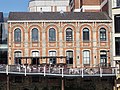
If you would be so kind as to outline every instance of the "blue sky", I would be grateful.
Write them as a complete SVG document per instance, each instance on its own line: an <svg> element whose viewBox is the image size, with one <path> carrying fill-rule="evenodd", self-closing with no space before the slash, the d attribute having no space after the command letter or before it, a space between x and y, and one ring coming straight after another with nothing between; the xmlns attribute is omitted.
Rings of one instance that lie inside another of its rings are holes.
<svg viewBox="0 0 120 90"><path fill-rule="evenodd" d="M0 12L9 13L9 12L20 11L28 11L28 7L27 9L29 0L0 0Z"/></svg>

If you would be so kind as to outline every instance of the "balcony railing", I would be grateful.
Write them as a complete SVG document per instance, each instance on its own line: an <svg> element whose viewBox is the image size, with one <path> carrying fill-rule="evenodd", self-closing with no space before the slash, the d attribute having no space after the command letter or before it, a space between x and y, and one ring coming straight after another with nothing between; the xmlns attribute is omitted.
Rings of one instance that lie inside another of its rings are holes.
<svg viewBox="0 0 120 90"><path fill-rule="evenodd" d="M59 66L53 65L55 66L48 65L50 66L45 65L43 66L37 65L39 66L29 65L0 65L0 73L3 73L8 75L9 74L21 74L26 76L27 75L35 75L50 76L54 76L69 77L77 77L92 76L101 76L99 77L106 76L116 76L117 73L115 72L117 71L115 67L89 67L73 68L68 68L64 66Z"/></svg>

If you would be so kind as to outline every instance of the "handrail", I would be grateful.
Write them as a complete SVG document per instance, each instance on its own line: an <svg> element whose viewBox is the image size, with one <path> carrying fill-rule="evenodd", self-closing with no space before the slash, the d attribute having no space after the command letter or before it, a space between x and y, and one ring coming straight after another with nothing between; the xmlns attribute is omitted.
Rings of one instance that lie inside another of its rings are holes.
<svg viewBox="0 0 120 90"><path fill-rule="evenodd" d="M27 75L31 75L35 74L34 75L36 74L45 76L47 75L60 76L64 77L65 76L83 76L81 77L88 76L100 76L100 77L112 75L116 76L117 75L117 71L115 67L105 67L107 68L103 67L88 67L74 68L58 67L54 66L56 67L48 66L35 66L25 65L27 66L21 65L0 65L0 73L6 73L7 75L11 73L12 74L24 74L25 76Z"/></svg>

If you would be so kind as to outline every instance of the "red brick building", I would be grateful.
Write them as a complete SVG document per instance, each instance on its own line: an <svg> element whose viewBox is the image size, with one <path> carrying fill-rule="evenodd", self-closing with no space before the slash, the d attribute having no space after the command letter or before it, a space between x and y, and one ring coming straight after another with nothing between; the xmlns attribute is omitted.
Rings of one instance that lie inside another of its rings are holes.
<svg viewBox="0 0 120 90"><path fill-rule="evenodd" d="M76 13L70 12L71 13L64 12L66 13L53 12L55 13L49 12L50 13L44 12L43 13L37 12L11 12L9 16L8 25L8 31L9 35L8 40L8 46L9 50L8 55L8 63L9 65L13 65L19 63L26 64L24 63L31 64L41 64L45 63L50 64L56 64L63 63L68 65L69 66L77 67L88 66L95 66L99 64L106 66L111 63L111 53L110 49L112 44L111 41L112 28L111 27L111 19L104 13L100 12L96 13L96 12L91 13L87 12ZM26 63L25 59L20 60L16 60L15 57L28 57ZM52 58L43 58L45 57L54 57ZM36 58L38 57L43 57L41 58ZM53 58L55 57L60 57L58 58ZM33 58L28 58L31 57ZM62 58L65 57L67 58Z"/></svg>

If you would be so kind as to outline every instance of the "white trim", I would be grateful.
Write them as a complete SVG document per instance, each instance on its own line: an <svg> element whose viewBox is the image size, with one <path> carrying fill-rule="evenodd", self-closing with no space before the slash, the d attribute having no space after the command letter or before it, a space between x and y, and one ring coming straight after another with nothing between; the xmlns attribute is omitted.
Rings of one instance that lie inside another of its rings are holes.
<svg viewBox="0 0 120 90"><path fill-rule="evenodd" d="M88 5L83 5L82 8L84 10L92 10L90 9L95 10L100 10L101 8L101 6L99 5L90 5L86 6Z"/></svg>
<svg viewBox="0 0 120 90"><path fill-rule="evenodd" d="M8 23L17 22L42 22L40 23L47 22L112 22L112 20L8 20Z"/></svg>

